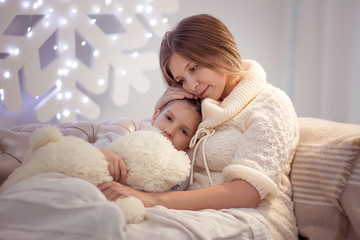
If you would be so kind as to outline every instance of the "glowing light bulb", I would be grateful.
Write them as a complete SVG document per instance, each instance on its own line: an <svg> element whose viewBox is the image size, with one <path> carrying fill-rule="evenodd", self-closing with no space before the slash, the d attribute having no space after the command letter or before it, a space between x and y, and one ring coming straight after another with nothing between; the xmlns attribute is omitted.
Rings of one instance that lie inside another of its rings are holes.
<svg viewBox="0 0 360 240"><path fill-rule="evenodd" d="M58 100L62 100L63 98L63 94L62 93L58 93L56 97L57 97Z"/></svg>
<svg viewBox="0 0 360 240"><path fill-rule="evenodd" d="M94 50L93 55L94 57L98 57L99 55L99 51L98 50Z"/></svg>
<svg viewBox="0 0 360 240"><path fill-rule="evenodd" d="M88 103L89 102L89 98L86 96L85 95L82 99L83 104L84 103Z"/></svg>
<svg viewBox="0 0 360 240"><path fill-rule="evenodd" d="M70 99L72 97L72 93L69 91L68 90L65 94L65 97L66 99Z"/></svg>
<svg viewBox="0 0 360 240"><path fill-rule="evenodd" d="M167 23L168 22L168 18L163 18L162 21L163 23Z"/></svg>
<svg viewBox="0 0 360 240"><path fill-rule="evenodd" d="M96 23L96 19L91 19L90 22L91 24L95 24Z"/></svg>
<svg viewBox="0 0 360 240"><path fill-rule="evenodd" d="M105 0L105 4L107 5L111 4L112 1L110 0Z"/></svg>
<svg viewBox="0 0 360 240"><path fill-rule="evenodd" d="M137 5L136 7L136 11L139 13L143 12L144 8L144 6L142 5Z"/></svg>
<svg viewBox="0 0 360 240"><path fill-rule="evenodd" d="M4 98L4 90L2 87L0 90L1 99L3 102Z"/></svg>
<svg viewBox="0 0 360 240"><path fill-rule="evenodd" d="M82 41L81 44L81 46L85 46L86 45L86 41Z"/></svg>
<svg viewBox="0 0 360 240"><path fill-rule="evenodd" d="M56 45L54 45L53 48L56 52L58 50L58 46Z"/></svg>
<svg viewBox="0 0 360 240"><path fill-rule="evenodd" d="M74 70L75 69L78 67L78 62L77 61L73 61L71 64L71 66Z"/></svg>
<svg viewBox="0 0 360 240"><path fill-rule="evenodd" d="M126 75L128 73L124 70L122 70L121 73L122 76Z"/></svg>
<svg viewBox="0 0 360 240"><path fill-rule="evenodd" d="M39 99L39 95L36 95L35 98L36 100Z"/></svg>
<svg viewBox="0 0 360 240"><path fill-rule="evenodd" d="M113 40L117 40L118 38L118 36L117 35L113 35L112 38Z"/></svg>
<svg viewBox="0 0 360 240"><path fill-rule="evenodd" d="M102 78L101 77L98 81L98 85L101 86L103 86L105 83L104 79Z"/></svg>
<svg viewBox="0 0 360 240"><path fill-rule="evenodd" d="M9 79L11 75L9 71L5 71L3 75L5 77L3 78Z"/></svg>
<svg viewBox="0 0 360 240"><path fill-rule="evenodd" d="M57 112L56 117L59 121L61 119L61 115L62 114L58 113Z"/></svg>
<svg viewBox="0 0 360 240"><path fill-rule="evenodd" d="M128 24L131 24L133 21L134 20L130 17L129 16L126 20L127 25Z"/></svg>
<svg viewBox="0 0 360 240"><path fill-rule="evenodd" d="M33 34L32 32L28 32L27 35L28 38L31 38Z"/></svg>
<svg viewBox="0 0 360 240"><path fill-rule="evenodd" d="M67 76L69 74L69 70L65 68L59 68L57 72L59 76Z"/></svg>
<svg viewBox="0 0 360 240"><path fill-rule="evenodd" d="M30 5L28 1L27 3L26 1L22 3L23 8L27 9L27 7L28 9Z"/></svg>
<svg viewBox="0 0 360 240"><path fill-rule="evenodd" d="M124 8L122 7L118 7L120 8L117 8L118 13L119 12L123 12Z"/></svg>
<svg viewBox="0 0 360 240"><path fill-rule="evenodd" d="M149 23L151 26L155 26L157 24L157 20L155 19L151 19Z"/></svg>
<svg viewBox="0 0 360 240"><path fill-rule="evenodd" d="M136 51L132 53L132 57L135 58L137 58L139 55L140 54Z"/></svg>
<svg viewBox="0 0 360 240"><path fill-rule="evenodd" d="M145 36L147 39L151 38L153 36L152 33L146 33Z"/></svg>
<svg viewBox="0 0 360 240"><path fill-rule="evenodd" d="M64 18L63 17L60 21L60 25L64 26L65 25L67 24L67 20Z"/></svg>
<svg viewBox="0 0 360 240"><path fill-rule="evenodd" d="M67 109L64 110L62 115L65 117L71 116L70 115L70 111Z"/></svg>
<svg viewBox="0 0 360 240"><path fill-rule="evenodd" d="M78 10L75 8L74 8L70 11L74 14L76 14Z"/></svg>
<svg viewBox="0 0 360 240"><path fill-rule="evenodd" d="M63 84L61 80L59 79L57 80L56 80L55 84L57 88L61 88Z"/></svg>
<svg viewBox="0 0 360 240"><path fill-rule="evenodd" d="M149 6L146 7L146 12L149 13L151 13L153 11L153 7Z"/></svg>

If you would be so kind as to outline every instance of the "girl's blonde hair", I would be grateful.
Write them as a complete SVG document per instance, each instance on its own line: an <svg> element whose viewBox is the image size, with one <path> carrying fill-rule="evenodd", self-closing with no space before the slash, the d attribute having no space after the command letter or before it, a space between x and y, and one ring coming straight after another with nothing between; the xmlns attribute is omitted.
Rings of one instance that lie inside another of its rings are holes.
<svg viewBox="0 0 360 240"><path fill-rule="evenodd" d="M233 37L229 30L221 21L216 18L206 14L201 14L185 18L181 21L178 24L173 30L166 32L162 40L161 44L159 57L160 65L165 82L169 85L174 85L175 81L169 68L169 61L171 56L176 53L188 60L213 70L234 76L243 76L244 71L240 54Z"/></svg>

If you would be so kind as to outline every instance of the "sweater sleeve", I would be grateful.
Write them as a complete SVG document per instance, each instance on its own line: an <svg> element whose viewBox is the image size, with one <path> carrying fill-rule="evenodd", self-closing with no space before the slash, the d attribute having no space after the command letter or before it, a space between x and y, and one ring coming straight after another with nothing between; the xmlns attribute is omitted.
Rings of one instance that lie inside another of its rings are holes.
<svg viewBox="0 0 360 240"><path fill-rule="evenodd" d="M272 195L276 195L278 191L278 187L284 174L289 175L291 162L298 140L298 124L296 115L290 100L282 91L275 88L267 89L256 98L244 109L242 113L235 117L234 120L238 125L243 133L238 143L238 146L231 164L223 169L223 174L226 181L232 181L237 179L241 179L246 181L253 185L258 191L262 199Z"/></svg>

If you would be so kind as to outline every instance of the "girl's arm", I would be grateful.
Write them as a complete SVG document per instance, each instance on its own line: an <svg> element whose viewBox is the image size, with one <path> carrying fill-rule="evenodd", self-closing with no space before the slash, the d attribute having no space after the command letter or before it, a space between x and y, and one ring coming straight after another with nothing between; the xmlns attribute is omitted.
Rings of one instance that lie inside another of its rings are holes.
<svg viewBox="0 0 360 240"><path fill-rule="evenodd" d="M201 189L189 191L177 191L158 193L147 193L138 191L131 188L115 182L110 182L99 185L99 188L109 200L113 201L119 198L122 198L130 196L134 196L142 200L142 201L146 207L152 207L156 205L161 205L173 209L191 210L212 209L235 208L255 208L260 200L260 196L257 190L250 184L242 180L236 180L234 181L225 183Z"/></svg>

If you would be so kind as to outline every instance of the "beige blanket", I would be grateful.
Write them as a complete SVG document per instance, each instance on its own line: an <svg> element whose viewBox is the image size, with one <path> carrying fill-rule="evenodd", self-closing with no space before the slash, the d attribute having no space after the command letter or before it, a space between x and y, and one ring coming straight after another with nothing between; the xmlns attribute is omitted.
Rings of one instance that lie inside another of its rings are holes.
<svg viewBox="0 0 360 240"><path fill-rule="evenodd" d="M88 182L56 173L48 173L35 176L17 184L3 192L0 196L0 236L6 236L6 239L64 239L68 240L95 239L162 239L265 239L270 239L270 233L265 220L255 209L228 209L220 211L211 210L191 211L170 210L164 207L158 206L147 209L146 220L140 224L134 224L126 225L124 217L116 205L106 199L99 190Z"/></svg>

